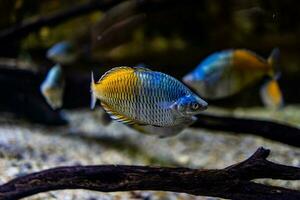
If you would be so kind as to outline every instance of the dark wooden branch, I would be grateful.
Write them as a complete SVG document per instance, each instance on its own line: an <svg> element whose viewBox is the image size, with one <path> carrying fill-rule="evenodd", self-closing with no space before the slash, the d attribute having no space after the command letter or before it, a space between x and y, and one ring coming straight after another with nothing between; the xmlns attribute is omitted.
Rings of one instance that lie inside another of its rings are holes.
<svg viewBox="0 0 300 200"><path fill-rule="evenodd" d="M199 114L198 117L198 121L191 126L193 127L204 128L212 130L216 130L233 132L239 134L251 134L259 136L291 145L298 147L300 147L300 129L289 125L273 121L253 119L249 118L241 118L226 116L221 116L210 114Z"/></svg>
<svg viewBox="0 0 300 200"><path fill-rule="evenodd" d="M57 125L66 124L65 120L63 120L61 116L57 111L53 111L47 104L39 91L40 84L44 77L44 75L40 73L34 73L26 70L6 69L0 67L0 88L2 92L0 95L0 111L3 111L20 114L28 119L32 121L50 125ZM221 116L210 114L200 114L198 117L198 121L191 126L193 127L232 132L236 134L252 134L298 147L300 147L300 129L286 124L265 120L232 117L228 116ZM66 73L66 86L64 98L64 108L70 109L82 107L89 107L90 101L90 94L89 90L90 86L90 75L88 74ZM94 73L98 75L103 73Z"/></svg>
<svg viewBox="0 0 300 200"><path fill-rule="evenodd" d="M121 3L115 6L106 12L102 20L92 28L91 35L93 48L99 47L104 48L115 47L127 41L131 38L132 32L140 25L145 22L146 16L152 17L154 13L164 10L168 10L176 8L178 5L183 6L192 4L193 5L197 4L197 2L191 0L187 0L183 2L179 0L162 0L158 1L154 0L129 0Z"/></svg>
<svg viewBox="0 0 300 200"><path fill-rule="evenodd" d="M0 34L0 41L5 41L14 39L19 38L39 29L44 26L52 26L57 25L69 19L82 15L86 14L92 11L101 9L101 10L105 11L111 8L121 2L123 0L91 0L84 4L72 7L72 8L45 16L30 20L26 20L18 24L13 25L13 26L1 31ZM163 9L167 8L174 7L174 5L183 4L182 1L176 0L162 0L158 1L154 0L133 0L137 8L141 13L159 9ZM189 0L189 2L194 2L191 0Z"/></svg>
<svg viewBox="0 0 300 200"><path fill-rule="evenodd" d="M110 8L120 2L122 2L119 0L91 0L93 1L89 1L86 3L81 5L75 6L67 10L57 12L47 16L42 16L42 17L31 20L27 20L1 31L0 34L0 41L2 41L14 39L18 38L37 30L44 26L49 26L58 25L58 24L74 17L75 17L86 14L92 11L100 9L102 10L106 10Z"/></svg>
<svg viewBox="0 0 300 200"><path fill-rule="evenodd" d="M192 194L193 195L202 195L233 199L254 200L254 199L267 200L280 200L278 199L292 200L300 198L300 191L250 182L251 180L259 178L268 178L290 180L300 180L300 168L292 167L274 163L266 160L270 151L261 147L249 158L242 162L220 170L203 170L183 168L150 167L144 166L104 165L102 166L81 166L53 168L14 179L5 184L0 187L0 199L4 200L24 198L38 193L52 190L73 189L85 189L106 192L144 190L168 191Z"/></svg>

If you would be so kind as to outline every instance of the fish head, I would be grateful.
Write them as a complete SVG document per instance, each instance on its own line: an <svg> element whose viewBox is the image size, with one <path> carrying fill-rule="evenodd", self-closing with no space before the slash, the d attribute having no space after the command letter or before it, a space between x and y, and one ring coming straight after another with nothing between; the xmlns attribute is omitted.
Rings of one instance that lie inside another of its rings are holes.
<svg viewBox="0 0 300 200"><path fill-rule="evenodd" d="M204 91L204 90L206 87L206 82L205 75L204 71L200 70L199 72L199 70L190 73L184 76L182 80L186 85L198 91Z"/></svg>
<svg viewBox="0 0 300 200"><path fill-rule="evenodd" d="M43 95L46 100L46 101L54 110L62 107L63 101L63 88L46 85L42 85L41 90L42 95Z"/></svg>
<svg viewBox="0 0 300 200"><path fill-rule="evenodd" d="M180 98L172 105L172 109L173 109L181 115L184 116L191 116L199 114L202 111L207 109L208 103L196 95L192 94L188 94Z"/></svg>

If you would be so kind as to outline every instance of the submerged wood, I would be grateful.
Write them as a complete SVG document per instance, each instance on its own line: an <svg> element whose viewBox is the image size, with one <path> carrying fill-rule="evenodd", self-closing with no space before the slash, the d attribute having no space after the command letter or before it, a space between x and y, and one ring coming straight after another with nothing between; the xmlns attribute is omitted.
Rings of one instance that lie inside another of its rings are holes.
<svg viewBox="0 0 300 200"><path fill-rule="evenodd" d="M240 134L251 134L263 137L269 139L287 144L298 147L300 147L300 129L283 123L272 121L259 119L247 118L240 118L228 116L223 116L211 114L199 114L196 123L192 124L192 127L203 128L213 130L226 131L235 133Z"/></svg>
<svg viewBox="0 0 300 200"><path fill-rule="evenodd" d="M24 117L34 122L50 125L62 125L67 123L62 117L58 111L53 111L39 92L39 87L45 75L41 73L36 73L31 71L18 69L8 69L0 67L0 88L2 92L0 100L0 111L10 112ZM241 118L226 116L221 116L210 114L200 114L198 117L198 121L191 126L193 127L224 131L230 133L247 134L251 134L259 136L294 146L300 147L300 129L287 124L272 121L247 118ZM90 101L90 75L88 74L67 73L65 93L63 101L64 103L63 108L70 109L86 107L89 107Z"/></svg>
<svg viewBox="0 0 300 200"><path fill-rule="evenodd" d="M23 176L12 180L7 183L0 186L0 199L5 200L19 199L43 192L66 189L85 189L106 192L145 190L169 191L202 196L211 196L232 199L255 200L253 199L268 200L295 200L300 198L300 191L256 183L251 180L262 178L267 178L287 180L300 180L300 168L278 164L271 162L266 159L269 155L270 151L261 147L249 158L244 161L223 169L215 170L204 170L184 168L151 167L145 166L106 165L94 166L80 166L62 167L54 168Z"/></svg>
<svg viewBox="0 0 300 200"><path fill-rule="evenodd" d="M30 33L38 30L44 26L53 26L82 15L87 14L91 12L96 10L100 10L105 11L113 7L122 2L121 0L107 0L103 1L99 0L91 0L86 3L79 5L74 6L68 9L44 16L37 18L23 21L8 28L0 31L0 41L3 41L15 39L23 37ZM183 1L175 0L162 0L158 1L152 0L130 0L137 5L137 9L142 12L151 10L163 9L172 7L178 4L184 5ZM192 0L188 1L193 2Z"/></svg>
<svg viewBox="0 0 300 200"><path fill-rule="evenodd" d="M30 33L39 29L44 26L50 26L57 25L60 23L78 16L89 13L90 12L99 9L106 10L120 2L122 1L118 0L108 0L104 1L92 0L93 1L89 1L86 3L81 5L75 6L67 10L61 11L51 14L47 16L43 16L39 18L24 21L20 23L1 31L0 34L0 41L2 41L14 39L24 36Z"/></svg>

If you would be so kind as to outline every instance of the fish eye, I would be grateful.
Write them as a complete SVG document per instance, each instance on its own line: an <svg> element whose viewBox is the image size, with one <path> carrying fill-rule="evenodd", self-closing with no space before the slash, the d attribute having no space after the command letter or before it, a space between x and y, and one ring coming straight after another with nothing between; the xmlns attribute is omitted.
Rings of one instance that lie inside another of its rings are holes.
<svg viewBox="0 0 300 200"><path fill-rule="evenodd" d="M200 107L201 106L197 103L193 103L191 107L193 111L194 110L198 110Z"/></svg>

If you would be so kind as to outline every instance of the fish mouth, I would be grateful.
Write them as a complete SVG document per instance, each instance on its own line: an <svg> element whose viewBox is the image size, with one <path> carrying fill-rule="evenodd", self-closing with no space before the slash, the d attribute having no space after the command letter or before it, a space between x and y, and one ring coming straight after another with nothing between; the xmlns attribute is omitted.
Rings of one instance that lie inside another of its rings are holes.
<svg viewBox="0 0 300 200"><path fill-rule="evenodd" d="M201 105L200 111L203 111L207 109L208 107L208 103L204 102L207 103L205 105Z"/></svg>
<svg viewBox="0 0 300 200"><path fill-rule="evenodd" d="M199 97L198 96L197 100L200 106L200 107L199 111L203 111L207 109L208 107L208 103Z"/></svg>

